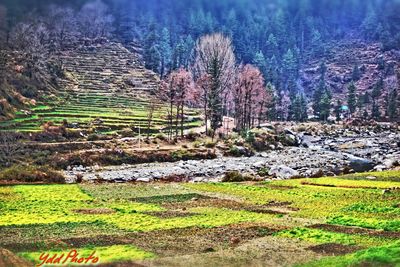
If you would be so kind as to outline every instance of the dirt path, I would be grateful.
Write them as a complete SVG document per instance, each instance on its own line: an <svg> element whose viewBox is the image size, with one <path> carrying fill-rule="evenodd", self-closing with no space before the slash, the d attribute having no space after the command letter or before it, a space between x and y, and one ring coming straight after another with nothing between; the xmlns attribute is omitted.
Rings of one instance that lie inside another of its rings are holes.
<svg viewBox="0 0 400 267"><path fill-rule="evenodd" d="M166 257L137 263L147 266L200 266L232 266L230 267L239 266L288 266L309 261L313 259L317 259L322 256L306 248L314 245L307 242L290 239L271 236L265 236L267 237L257 238L237 247L213 252L173 257Z"/></svg>

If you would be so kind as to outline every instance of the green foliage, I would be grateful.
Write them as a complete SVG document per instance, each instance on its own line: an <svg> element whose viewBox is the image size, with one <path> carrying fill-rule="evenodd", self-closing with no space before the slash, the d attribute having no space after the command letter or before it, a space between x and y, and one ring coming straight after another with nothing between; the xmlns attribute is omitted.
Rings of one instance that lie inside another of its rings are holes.
<svg viewBox="0 0 400 267"><path fill-rule="evenodd" d="M208 148L214 148L216 146L217 142L216 141L208 140L207 142L206 140L205 147Z"/></svg>
<svg viewBox="0 0 400 267"><path fill-rule="evenodd" d="M293 103L293 119L297 121L302 122L306 121L308 119L307 110L307 101L305 96L301 93L302 94L297 94Z"/></svg>
<svg viewBox="0 0 400 267"><path fill-rule="evenodd" d="M386 244L385 243L386 240L378 238L369 237L365 237L360 235L350 235L342 233L331 232L318 229L300 228L292 228L294 229L284 230L276 233L277 236L284 237L294 238L320 244L329 243L337 243L345 245L364 246L374 246Z"/></svg>
<svg viewBox="0 0 400 267"><path fill-rule="evenodd" d="M350 111L350 113L354 113L356 109L356 87L353 81L348 87L347 102L348 107Z"/></svg>
<svg viewBox="0 0 400 267"><path fill-rule="evenodd" d="M337 102L335 106L334 113L335 111L336 121L340 121L341 119L342 104L340 100L337 100Z"/></svg>
<svg viewBox="0 0 400 267"><path fill-rule="evenodd" d="M352 75L352 81L355 82L357 81L361 78L361 74L358 64L355 64L353 68Z"/></svg>
<svg viewBox="0 0 400 267"><path fill-rule="evenodd" d="M228 173L227 171L222 179L222 182L239 182L255 180L253 178L247 175L244 175L237 171L229 171Z"/></svg>
<svg viewBox="0 0 400 267"><path fill-rule="evenodd" d="M383 246L371 248L364 250L359 251L354 253L342 256L332 257L326 257L320 260L311 262L300 266L315 267L324 267L333 266L337 267L358 266L396 266L400 266L400 242L396 242L391 244Z"/></svg>
<svg viewBox="0 0 400 267"><path fill-rule="evenodd" d="M95 257L99 257L99 263L103 264L108 263L122 261L137 260L141 260L155 257L154 253L147 252L140 249L131 245L114 245L106 247L102 246L98 247L93 247L75 248L79 254L79 257L89 257L95 250ZM24 253L19 253L19 255L33 262L37 263L42 253L43 252L22 252ZM62 251L63 250L56 250L46 251L47 254L48 252L51 256L55 254L60 255L64 253L66 255L72 250L70 249Z"/></svg>
<svg viewBox="0 0 400 267"><path fill-rule="evenodd" d="M343 216L336 216L328 220L328 223L349 226L356 226L365 228L378 229L386 231L400 231L400 221L399 219L391 220L385 220L373 218L357 218L341 215Z"/></svg>

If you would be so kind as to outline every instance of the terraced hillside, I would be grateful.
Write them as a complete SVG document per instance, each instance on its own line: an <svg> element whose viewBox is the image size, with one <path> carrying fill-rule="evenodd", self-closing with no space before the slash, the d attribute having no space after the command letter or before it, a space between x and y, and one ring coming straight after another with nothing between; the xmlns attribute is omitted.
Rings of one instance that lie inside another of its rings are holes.
<svg viewBox="0 0 400 267"><path fill-rule="evenodd" d="M147 120L149 101L158 85L158 79L156 75L142 66L138 61L136 56L119 44L113 42L94 46L83 46L76 50L66 53L61 57L68 79L63 81L64 89L55 96L44 96L42 102L29 110L17 112L15 119L0 123L0 130L15 130L23 132L33 132L40 131L43 124L47 122L52 122L57 125L66 120L69 127L84 131L91 130L104 133L114 133L129 128L145 127ZM151 127L152 132L157 132L166 127L166 114L163 105L159 104L154 114L153 123ZM200 122L198 111L187 110L185 128L199 126Z"/></svg>

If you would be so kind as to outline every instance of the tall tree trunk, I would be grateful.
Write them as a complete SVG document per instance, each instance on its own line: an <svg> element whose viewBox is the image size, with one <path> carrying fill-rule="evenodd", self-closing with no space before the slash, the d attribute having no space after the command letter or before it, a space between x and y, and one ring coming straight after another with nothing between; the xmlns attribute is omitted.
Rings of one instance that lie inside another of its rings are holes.
<svg viewBox="0 0 400 267"><path fill-rule="evenodd" d="M182 102L181 109L181 136L183 139L184 133L183 135L184 129L184 106Z"/></svg>

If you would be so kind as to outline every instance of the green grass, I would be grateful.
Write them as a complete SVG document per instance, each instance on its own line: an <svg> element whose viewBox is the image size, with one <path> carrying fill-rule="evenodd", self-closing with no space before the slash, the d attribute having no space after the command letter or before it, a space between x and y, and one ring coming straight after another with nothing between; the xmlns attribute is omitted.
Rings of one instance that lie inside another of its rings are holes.
<svg viewBox="0 0 400 267"><path fill-rule="evenodd" d="M383 245L389 242L393 242L393 240L389 239L374 237L370 237L356 234L352 235L342 233L338 233L326 231L318 229L313 229L297 227L292 229L286 230L276 233L276 236L294 238L301 240L305 240L311 242L319 244L330 243L336 243L345 245L364 246L370 247Z"/></svg>
<svg viewBox="0 0 400 267"><path fill-rule="evenodd" d="M114 262L118 261L139 260L153 258L155 254L148 252L144 251L131 245L112 245L114 246L102 247L89 247L76 249L79 257L89 257L94 251L99 260L96 264L101 264ZM18 254L32 262L40 262L39 258L43 252L26 252ZM65 254L65 258L71 250L59 250L45 251L52 256L55 254L59 255ZM76 264L77 266L80 264Z"/></svg>
<svg viewBox="0 0 400 267"><path fill-rule="evenodd" d="M400 182L400 171L398 170L390 170L392 171L379 172L359 173L347 175L340 177L343 179L363 180L364 180L368 177L375 177L377 181L389 181Z"/></svg>
<svg viewBox="0 0 400 267"><path fill-rule="evenodd" d="M365 261L372 264L400 264L400 259L394 254L398 252L394 238L380 237L384 231L400 232L400 192L394 191L388 194L382 194L382 188L396 187L398 180L381 179L382 181L357 180L344 177L311 179L316 185L303 184L306 179L289 180L259 183L219 183L121 184L43 185L0 186L0 247L8 248L31 260L37 259L38 253L43 251L76 248L81 254L96 249L106 263L141 259L151 257L158 257L158 250L153 247L167 247L172 242L193 242L180 236L180 232L187 228L196 233L196 229L215 229L219 227L242 227L237 225L262 225L275 229L274 238L319 244L333 243L352 246L356 249L367 249L350 255L325 258L320 261L308 263L312 266L345 266L349 263L357 265ZM364 231L352 234L315 229L314 224L327 224L350 227L362 227ZM160 236L160 240L149 239L148 243L157 242L154 246L150 244L143 246L143 239L128 238L133 235L155 236ZM78 245L63 243L63 239L79 239ZM233 237L241 239L246 230L241 228L241 232L235 232ZM270 213L256 212L263 209L282 212L278 214ZM221 233L226 236L228 248L230 238L228 229ZM263 205L250 210L248 206ZM319 186L326 183L332 186ZM393 177L392 173L384 177Z"/></svg>
<svg viewBox="0 0 400 267"><path fill-rule="evenodd" d="M336 267L359 266L387 266L400 267L400 242L378 247L375 247L364 250L359 251L349 255L334 257L327 257L317 261L310 262L300 266L309 267Z"/></svg>

